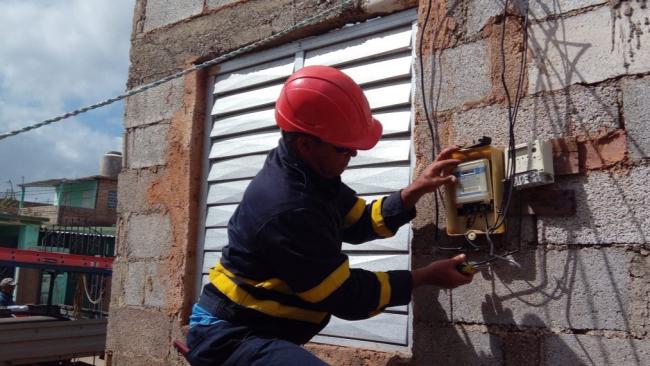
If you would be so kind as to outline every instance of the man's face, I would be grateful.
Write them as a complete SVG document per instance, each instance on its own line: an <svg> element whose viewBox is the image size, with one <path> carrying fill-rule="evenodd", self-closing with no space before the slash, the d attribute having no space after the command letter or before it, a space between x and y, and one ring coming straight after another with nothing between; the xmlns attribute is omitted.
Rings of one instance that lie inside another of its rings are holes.
<svg viewBox="0 0 650 366"><path fill-rule="evenodd" d="M1 291L6 294L12 294L14 289L14 286L3 286L0 290Z"/></svg>
<svg viewBox="0 0 650 366"><path fill-rule="evenodd" d="M310 144L310 152L307 160L312 169L314 169L319 176L326 178L334 178L340 176L347 167L351 158L357 155L357 151L352 149L340 148L326 142L321 141L317 139L311 139Z"/></svg>

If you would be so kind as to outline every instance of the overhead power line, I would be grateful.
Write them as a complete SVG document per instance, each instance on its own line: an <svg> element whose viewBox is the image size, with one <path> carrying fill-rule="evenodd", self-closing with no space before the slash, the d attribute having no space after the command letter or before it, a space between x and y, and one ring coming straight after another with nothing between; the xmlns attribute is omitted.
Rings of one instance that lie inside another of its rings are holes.
<svg viewBox="0 0 650 366"><path fill-rule="evenodd" d="M340 4L331 8L324 10L293 25L277 33L248 45L210 60L173 74L153 82L143 85L119 95L94 104L71 111L50 119L15 130L0 134L0 140L51 124L116 102L131 96L138 94L167 82L184 76L194 71L200 70L214 65L252 50L265 44L273 41L293 31L303 28L324 18L329 14L346 8L352 4L353 0L341 0Z"/></svg>

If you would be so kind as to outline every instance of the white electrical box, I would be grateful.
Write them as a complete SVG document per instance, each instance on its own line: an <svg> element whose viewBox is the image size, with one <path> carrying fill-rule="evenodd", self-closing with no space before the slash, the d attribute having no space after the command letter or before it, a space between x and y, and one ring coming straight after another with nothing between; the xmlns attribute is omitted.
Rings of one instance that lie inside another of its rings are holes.
<svg viewBox="0 0 650 366"><path fill-rule="evenodd" d="M515 146L515 169L513 179L513 186L517 189L524 189L554 183L554 175L552 149L552 145L547 141L536 140L531 143L520 144ZM504 152L505 167L506 166L505 174L507 178L511 172L510 168L509 149Z"/></svg>
<svg viewBox="0 0 650 366"><path fill-rule="evenodd" d="M490 165L488 159L480 159L463 163L458 165L454 173L457 177L456 194L456 203L458 207L469 203L482 203L489 204L492 198L491 190Z"/></svg>

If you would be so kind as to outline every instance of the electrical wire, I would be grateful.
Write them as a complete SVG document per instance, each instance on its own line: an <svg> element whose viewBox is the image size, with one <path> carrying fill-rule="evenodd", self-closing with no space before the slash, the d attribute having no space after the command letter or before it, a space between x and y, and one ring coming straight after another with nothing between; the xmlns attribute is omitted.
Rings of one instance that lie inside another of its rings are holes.
<svg viewBox="0 0 650 366"><path fill-rule="evenodd" d="M420 37L418 41L419 45L419 57L418 57L420 69L420 85L424 110L428 128L431 138L432 145L431 149L432 153L431 157L431 161L434 162L436 157L438 141L437 130L437 122L436 111L433 109L433 120L428 108L427 100L427 96L425 88L424 75L424 65L423 61L424 49L423 51L424 36L428 23L431 12L432 5L432 1L428 0L427 11L422 28L420 31ZM439 192L436 188L434 192L434 241L438 242L439 236L439 219L440 213ZM434 67L432 64L432 75L434 72Z"/></svg>
<svg viewBox="0 0 650 366"><path fill-rule="evenodd" d="M325 16L339 10L344 10L348 7L353 4L353 0L341 0L340 4L324 10L268 37L262 39L251 44L199 64L196 64L188 68L158 80L127 91L124 93L92 105L80 108L26 127L0 134L0 140L23 133L87 112L113 103L131 96L138 94L167 82L184 76L192 72L210 67L229 59L251 51L256 48L271 42L293 31L298 30L318 21L325 18Z"/></svg>
<svg viewBox="0 0 650 366"><path fill-rule="evenodd" d="M504 5L502 28L500 40L501 66L501 81L505 92L508 109L508 152L507 156L508 162L508 168L504 185L504 194L501 202L499 215L495 220L494 224L486 230L492 233L505 223L511 203L512 193L514 189L513 182L515 171L515 149L516 143L514 130L516 123L519 108L523 94L523 81L525 74L525 68L528 45L528 21L529 19L527 3L523 9L524 15L524 20L522 28L522 41L523 47L517 83L517 89L515 95L515 102L513 107L512 100L505 76L505 38L507 18L507 10L509 1L505 0Z"/></svg>
<svg viewBox="0 0 650 366"><path fill-rule="evenodd" d="M509 251L500 255L495 252L495 245L491 236L499 227L505 223L510 207L513 191L513 180L515 169L515 159L514 150L516 143L514 130L523 93L523 82L525 71L528 44L528 8L527 3L524 9L524 17L522 33L523 50L519 65L520 66L514 104L505 77L506 64L505 59L505 35L509 1L505 0L503 14L502 31L500 37L501 69L501 81L505 92L508 111L508 169L504 183L504 194L501 200L500 209L492 225L489 224L487 212L483 212L485 223L485 233L488 246L488 259L472 263L473 266L485 266L498 259L503 260L519 268L521 267L517 262L506 257L521 251L521 216L519 224L519 248L513 251ZM432 139L432 143L435 144L435 137L426 102L423 78L422 45L422 35L420 41L420 54L421 84L424 103L425 114ZM466 252L470 250L481 251L480 247L465 235L466 242L470 248L461 246L454 248L436 247L440 250L450 250ZM429 0L427 14L422 32L425 30L431 7L431 0ZM477 213L474 211L474 215L467 221L475 222Z"/></svg>

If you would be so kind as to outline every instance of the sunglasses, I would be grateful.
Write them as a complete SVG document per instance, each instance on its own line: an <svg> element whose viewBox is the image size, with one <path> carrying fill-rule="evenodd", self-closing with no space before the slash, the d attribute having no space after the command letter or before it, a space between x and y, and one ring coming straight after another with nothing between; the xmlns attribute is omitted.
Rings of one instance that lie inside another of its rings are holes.
<svg viewBox="0 0 650 366"><path fill-rule="evenodd" d="M353 154L353 153L355 150L349 148L336 146L332 145L337 153L342 154Z"/></svg>
<svg viewBox="0 0 650 366"><path fill-rule="evenodd" d="M320 143L329 145L333 147L337 153L342 154L353 154L356 150L344 147L337 146L330 143L326 142L315 136L308 135Z"/></svg>

